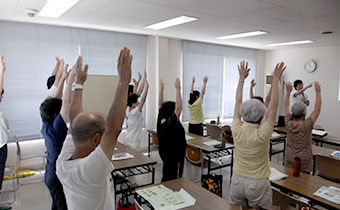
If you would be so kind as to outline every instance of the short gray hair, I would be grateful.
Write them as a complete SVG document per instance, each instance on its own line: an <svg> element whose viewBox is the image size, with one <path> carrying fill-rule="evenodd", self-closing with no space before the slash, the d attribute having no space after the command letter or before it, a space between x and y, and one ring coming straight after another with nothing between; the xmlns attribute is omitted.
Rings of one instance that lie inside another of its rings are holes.
<svg viewBox="0 0 340 210"><path fill-rule="evenodd" d="M251 123L256 123L265 115L266 109L265 105L257 99L250 99L244 102L243 101L241 108L240 113L244 121Z"/></svg>
<svg viewBox="0 0 340 210"><path fill-rule="evenodd" d="M304 104L300 102L298 102L292 105L294 106L291 107L292 117L294 119L301 119L305 114L306 116L306 107L308 107Z"/></svg>
<svg viewBox="0 0 340 210"><path fill-rule="evenodd" d="M97 113L82 113L78 115L77 115L75 119L73 121L71 126L72 134L73 139L75 143L79 143L84 142L90 139L94 134L98 133L102 135L104 133L105 129L105 121L104 117Z"/></svg>

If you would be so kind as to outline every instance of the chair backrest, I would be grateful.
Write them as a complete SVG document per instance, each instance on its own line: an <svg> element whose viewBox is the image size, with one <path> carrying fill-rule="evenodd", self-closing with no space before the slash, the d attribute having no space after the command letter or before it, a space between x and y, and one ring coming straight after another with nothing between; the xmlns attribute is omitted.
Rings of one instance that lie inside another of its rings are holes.
<svg viewBox="0 0 340 210"><path fill-rule="evenodd" d="M308 202L300 200L299 198L295 198L294 196L280 192L280 191L274 188L272 188L273 196L273 205L281 207L281 210L296 210L307 209L311 209L311 205Z"/></svg>
<svg viewBox="0 0 340 210"><path fill-rule="evenodd" d="M157 134L153 133L152 136L152 137L154 144L158 146L159 144L158 138Z"/></svg>
<svg viewBox="0 0 340 210"><path fill-rule="evenodd" d="M187 160L193 164L198 165L196 164L201 164L201 159L202 161L201 154L202 156L201 152L201 149L197 147L195 147L191 145L187 144L186 154Z"/></svg>
<svg viewBox="0 0 340 210"><path fill-rule="evenodd" d="M221 134L221 129L216 125L208 124L206 125L207 129L207 133L210 137L211 138L219 138Z"/></svg>
<svg viewBox="0 0 340 210"><path fill-rule="evenodd" d="M232 135L231 127L227 125L226 125L221 128L222 132L224 132L226 139L228 143L233 144L233 140Z"/></svg>
<svg viewBox="0 0 340 210"><path fill-rule="evenodd" d="M336 182L340 182L340 160L330 157L317 154L316 157L315 165L316 169L316 174L326 179Z"/></svg>

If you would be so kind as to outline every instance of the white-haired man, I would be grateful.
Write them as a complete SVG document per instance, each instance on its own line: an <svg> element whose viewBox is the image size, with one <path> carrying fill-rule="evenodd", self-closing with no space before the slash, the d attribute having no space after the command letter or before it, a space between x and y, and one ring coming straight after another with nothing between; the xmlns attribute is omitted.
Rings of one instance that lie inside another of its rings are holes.
<svg viewBox="0 0 340 210"><path fill-rule="evenodd" d="M238 67L239 73L239 81L236 94L236 99L233 122L232 123L232 130L235 148L235 158L234 171L230 191L230 202L234 204L242 205L243 209L253 208L268 209L272 209L272 196L269 178L270 174L269 155L269 142L272 134L277 112L279 93L279 89L278 84L282 74L285 69L283 61L275 66L274 75L272 86L272 93L266 119L261 126L261 121L267 111L265 105L256 99L251 99L242 103L242 96L244 83L249 73L248 62L242 61ZM242 116L244 122L240 121Z"/></svg>
<svg viewBox="0 0 340 210"><path fill-rule="evenodd" d="M76 81L70 113L70 117L72 138L66 138L60 155L57 161L57 175L63 185L66 200L69 210L91 209L92 210L103 210L114 209L114 197L111 193L109 178L110 174L114 168L111 160L119 133L120 134L125 115L128 88L131 78L131 68L132 56L128 47L121 50L118 62L118 66L119 82L114 99L106 119L100 114L94 113L83 112L82 99L82 87L87 77L88 65L83 70L82 59L83 58L79 57L76 70Z"/></svg>

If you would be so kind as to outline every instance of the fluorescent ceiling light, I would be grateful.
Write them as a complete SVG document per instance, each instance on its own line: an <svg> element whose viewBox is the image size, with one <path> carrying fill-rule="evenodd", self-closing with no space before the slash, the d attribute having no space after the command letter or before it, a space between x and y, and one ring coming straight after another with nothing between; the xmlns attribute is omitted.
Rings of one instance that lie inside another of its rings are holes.
<svg viewBox="0 0 340 210"><path fill-rule="evenodd" d="M261 35L268 34L268 32L262 31L250 31L252 32L248 32L235 34L223 36L215 37L215 39L230 39L241 38L245 37L256 36Z"/></svg>
<svg viewBox="0 0 340 210"><path fill-rule="evenodd" d="M39 12L38 16L46 17L57 18L64 14L67 11L80 1L81 0L49 0L44 6L40 12Z"/></svg>
<svg viewBox="0 0 340 210"><path fill-rule="evenodd" d="M185 16L182 16L178 17L164 21L154 24L144 27L147 29L149 29L158 30L182 24L198 20L197 18Z"/></svg>
<svg viewBox="0 0 340 210"><path fill-rule="evenodd" d="M286 42L278 43L268 44L265 46L280 46L293 45L304 44L313 43L316 41L308 40L302 40L300 41L296 41Z"/></svg>

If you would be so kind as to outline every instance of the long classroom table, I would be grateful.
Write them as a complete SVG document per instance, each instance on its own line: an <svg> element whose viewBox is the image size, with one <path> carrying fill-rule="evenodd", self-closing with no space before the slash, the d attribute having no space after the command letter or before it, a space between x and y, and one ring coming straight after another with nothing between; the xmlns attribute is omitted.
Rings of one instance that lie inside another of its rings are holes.
<svg viewBox="0 0 340 210"><path fill-rule="evenodd" d="M315 204L319 205L328 209L340 209L340 205L327 200L317 196L313 195L320 187L325 186L327 187L332 186L340 188L340 184L324 179L318 176L311 175L301 172L299 177L293 177L293 168L286 167L272 162L271 166L275 168L285 174L289 176L284 179L276 181L271 181L271 185L282 190L294 193L307 198L311 200Z"/></svg>
<svg viewBox="0 0 340 210"><path fill-rule="evenodd" d="M169 181L160 183L174 191L178 191L183 188L186 191L196 200L195 205L185 208L189 210L217 210L221 209L228 210L239 210L240 208L239 206L231 204L227 201L225 199L221 198L207 190L196 184L184 178L181 178ZM136 193L135 194L135 199L139 205L143 204L148 206L151 209L153 209L152 206ZM158 185L160 184L155 184Z"/></svg>
<svg viewBox="0 0 340 210"><path fill-rule="evenodd" d="M137 186L138 187L142 187L148 185L154 184L155 180L155 172L154 165L158 162L134 150L129 147L124 145L117 141L116 146L117 150L114 150L114 154L119 153L125 152L130 154L134 156L134 158L121 160L116 160L112 161L113 165L114 165L114 169L111 173L114 182L115 190L115 195L121 193L121 190L116 190L116 185L118 180L120 179L138 175L151 173L152 174L152 178L150 183L145 184ZM118 172L123 175L123 176L118 175Z"/></svg>

